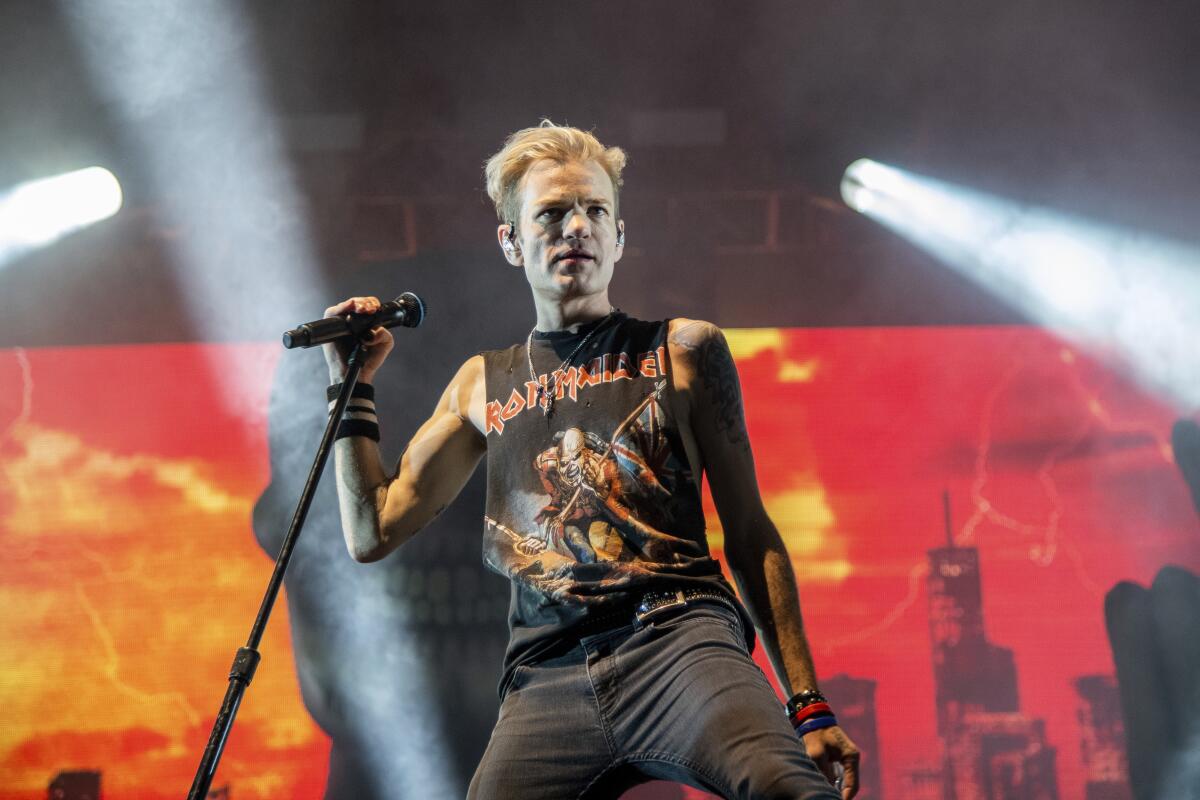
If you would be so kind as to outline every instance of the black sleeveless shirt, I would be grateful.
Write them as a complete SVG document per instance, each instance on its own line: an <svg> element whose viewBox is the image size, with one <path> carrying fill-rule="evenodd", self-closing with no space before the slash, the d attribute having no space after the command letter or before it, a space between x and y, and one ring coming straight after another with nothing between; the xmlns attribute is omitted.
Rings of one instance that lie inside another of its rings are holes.
<svg viewBox="0 0 1200 800"><path fill-rule="evenodd" d="M705 587L724 593L746 618L708 549L698 483L690 468L668 396L672 392L665 321L645 322L616 312L575 332L535 332L532 342L533 381L525 344L484 353L486 386L487 492L483 554L486 565L512 581L509 621L511 633L501 686L505 686L514 666L544 656L571 639L589 619L629 606L648 590ZM591 337L565 368L559 366L590 333Z"/></svg>

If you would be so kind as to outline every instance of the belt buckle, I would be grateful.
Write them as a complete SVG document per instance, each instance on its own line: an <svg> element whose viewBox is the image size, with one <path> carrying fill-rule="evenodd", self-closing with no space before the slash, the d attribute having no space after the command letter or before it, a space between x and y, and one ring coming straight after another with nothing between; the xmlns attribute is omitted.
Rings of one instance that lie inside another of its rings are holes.
<svg viewBox="0 0 1200 800"><path fill-rule="evenodd" d="M675 590L675 598L666 603L652 608L646 608L648 602L644 599L635 612L635 622L639 628L648 621L661 614L671 610L686 607L687 603L683 589Z"/></svg>

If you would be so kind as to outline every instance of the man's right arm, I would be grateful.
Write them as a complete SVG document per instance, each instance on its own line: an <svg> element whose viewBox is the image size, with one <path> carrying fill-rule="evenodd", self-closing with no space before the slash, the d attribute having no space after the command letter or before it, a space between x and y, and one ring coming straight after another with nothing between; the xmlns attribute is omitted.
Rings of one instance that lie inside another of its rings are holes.
<svg viewBox="0 0 1200 800"><path fill-rule="evenodd" d="M416 432L405 451L394 474L386 472L377 442L363 436L346 437L335 442L335 460L341 521L348 550L357 561L368 562L381 559L429 523L459 494L486 450L481 418L484 401L483 356L475 356L464 363L443 393L432 415ZM363 369L368 382L391 348L391 334L379 328L371 340L368 362L372 370ZM326 346L332 375L336 379L342 363L341 354ZM339 314L351 309L349 300L327 311Z"/></svg>

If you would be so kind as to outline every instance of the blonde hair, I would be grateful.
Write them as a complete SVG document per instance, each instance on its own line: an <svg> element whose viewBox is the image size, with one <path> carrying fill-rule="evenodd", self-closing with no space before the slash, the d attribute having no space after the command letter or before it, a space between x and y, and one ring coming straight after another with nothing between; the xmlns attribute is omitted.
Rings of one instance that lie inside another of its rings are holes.
<svg viewBox="0 0 1200 800"><path fill-rule="evenodd" d="M485 171L487 193L494 204L500 221L515 224L519 222L520 202L519 191L522 180L532 164L540 159L549 159L560 164L576 161L582 162L595 161L602 166L611 179L614 193L613 217L617 217L617 198L622 181L621 174L626 162L626 153L619 147L604 147L592 133L571 127L557 125L544 118L539 126L519 130L509 136L501 149L486 162Z"/></svg>

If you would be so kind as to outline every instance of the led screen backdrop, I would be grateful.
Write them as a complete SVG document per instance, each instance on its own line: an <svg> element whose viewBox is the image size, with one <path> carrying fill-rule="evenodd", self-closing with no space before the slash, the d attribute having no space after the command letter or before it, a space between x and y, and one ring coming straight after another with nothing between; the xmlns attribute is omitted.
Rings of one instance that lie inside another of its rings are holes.
<svg viewBox="0 0 1200 800"><path fill-rule="evenodd" d="M1148 582L1165 563L1200 566L1200 525L1169 448L1172 409L1079 352L1032 328L734 330L729 337L738 362L764 499L794 558L810 638L826 689L840 705L879 779L863 797L938 798L944 755L959 767L958 779L1053 787L1056 797L1082 798L1087 780L1120 782L1119 724L1103 617L1103 594L1121 579ZM270 479L267 414L273 372L282 357L274 344L140 346L0 351L0 597L0 798L41 798L62 771L100 771L105 798L177 798L186 791L224 688L228 663L247 632L271 566L251 529L251 511ZM291 652L293 633L281 602L263 644L264 662L242 708L216 782L237 799L321 796L327 781L330 740L305 709ZM950 735L938 727L966 707L977 709ZM659 784L638 797L699 797ZM490 693L499 663L472 665ZM723 543L711 503L707 505L714 549ZM470 774L460 766L450 781L461 790ZM429 728L407 719L397 729ZM406 681L400 669L386 683Z"/></svg>

